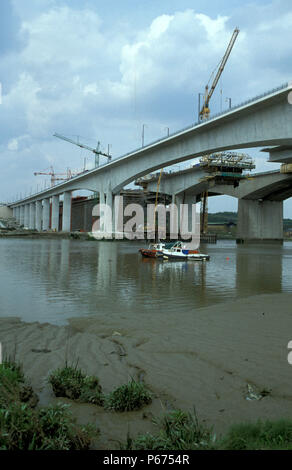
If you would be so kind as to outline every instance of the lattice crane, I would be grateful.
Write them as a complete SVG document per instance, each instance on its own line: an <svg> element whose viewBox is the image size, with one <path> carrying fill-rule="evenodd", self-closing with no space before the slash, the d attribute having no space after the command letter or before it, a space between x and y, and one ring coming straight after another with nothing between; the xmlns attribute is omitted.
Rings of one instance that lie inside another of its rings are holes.
<svg viewBox="0 0 292 470"><path fill-rule="evenodd" d="M209 91L209 83L213 75L213 73L208 83L205 88L204 102L202 108L200 112L200 119L203 120L208 119L210 112L209 106L210 100L213 94L221 76L232 50L239 33L240 32L238 28L235 28L228 46L224 55L218 67L218 70L214 80Z"/></svg>
<svg viewBox="0 0 292 470"><path fill-rule="evenodd" d="M213 73L208 83L205 88L204 100L203 105L199 114L200 120L205 120L209 118L210 112L209 103L225 67L239 33L240 32L237 27L233 32L232 36L225 53L222 59L219 64L218 68L217 73L209 91L209 83L213 75ZM208 221L208 190L201 194L201 233L207 233Z"/></svg>
<svg viewBox="0 0 292 470"><path fill-rule="evenodd" d="M47 175L51 176L51 185L52 187L55 186L55 182L61 180L67 180L71 178L73 176L71 171L68 167L67 172L68 173L55 173L53 166L49 166L51 167L47 170L44 170L40 172L34 172L35 177L36 176L39 175ZM65 177L58 177L60 176L67 176Z"/></svg>
<svg viewBox="0 0 292 470"><path fill-rule="evenodd" d="M94 153L95 155L95 167L99 167L99 157L101 156L105 156L110 161L112 157L108 154L101 152L100 147L100 142L98 142L96 149L90 147L77 141L75 141L69 138L64 136L57 133L53 135L58 138L73 144L90 151Z"/></svg>

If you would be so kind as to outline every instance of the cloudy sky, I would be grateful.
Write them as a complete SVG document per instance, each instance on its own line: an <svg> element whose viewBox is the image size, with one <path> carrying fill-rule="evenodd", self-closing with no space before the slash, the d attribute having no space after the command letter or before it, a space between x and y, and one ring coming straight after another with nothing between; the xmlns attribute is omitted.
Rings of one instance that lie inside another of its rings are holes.
<svg viewBox="0 0 292 470"><path fill-rule="evenodd" d="M109 145L114 158L141 145L142 126L145 125L145 143L162 136L191 124L197 120L197 99L223 55L235 26L239 27L240 33L220 82L211 102L211 112L215 113L228 106L225 98L230 97L235 104L292 80L291 46L292 42L292 15L291 0L209 0L56 0L0 0L0 81L2 85L2 103L0 107L0 157L1 161L0 182L0 202L10 200L50 184L48 176L34 176L34 172L45 170L52 165L56 173L64 173L68 167L75 171L84 167L84 161L88 170L93 164L93 154L52 136L56 132L94 147L100 140L103 151L107 151ZM236 210L237 203L230 198L222 197L210 200L210 210ZM271 170L280 166L265 162L266 157L253 148L247 152L256 158L257 171ZM292 200L285 203L285 215L292 218Z"/></svg>

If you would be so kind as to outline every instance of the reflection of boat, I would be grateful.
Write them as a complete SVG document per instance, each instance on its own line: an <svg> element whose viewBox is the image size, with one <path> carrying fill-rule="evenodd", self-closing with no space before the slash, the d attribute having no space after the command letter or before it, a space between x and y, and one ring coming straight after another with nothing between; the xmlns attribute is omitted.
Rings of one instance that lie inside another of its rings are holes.
<svg viewBox="0 0 292 470"><path fill-rule="evenodd" d="M205 261L210 259L209 255L203 254L198 251L200 250L188 250L184 248L181 242L176 242L170 247L165 246L154 255L158 258L161 258L166 260L170 259L183 260L198 260Z"/></svg>

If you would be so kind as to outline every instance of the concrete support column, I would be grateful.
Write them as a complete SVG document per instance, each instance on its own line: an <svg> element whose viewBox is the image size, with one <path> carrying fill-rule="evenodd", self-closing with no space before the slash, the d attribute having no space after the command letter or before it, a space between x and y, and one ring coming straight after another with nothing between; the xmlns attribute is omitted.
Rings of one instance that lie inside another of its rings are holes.
<svg viewBox="0 0 292 470"><path fill-rule="evenodd" d="M178 231L180 235L181 221L181 215L182 217L181 210L181 204L183 204L183 196L181 193L180 195L176 195L176 197L175 198L178 211Z"/></svg>
<svg viewBox="0 0 292 470"><path fill-rule="evenodd" d="M174 240L179 238L179 222L178 224L179 211L177 205L176 195L174 194L172 194L172 199L171 204L177 209L173 209L170 214L170 218L169 220L170 224L169 229L170 227L170 238Z"/></svg>
<svg viewBox="0 0 292 470"><path fill-rule="evenodd" d="M52 227L51 225L52 230L57 231L59 231L59 195L52 197Z"/></svg>
<svg viewBox="0 0 292 470"><path fill-rule="evenodd" d="M22 205L20 208L20 225L24 225L24 219L25 207Z"/></svg>
<svg viewBox="0 0 292 470"><path fill-rule="evenodd" d="M100 204L105 204L105 194L102 190L99 194L100 200Z"/></svg>
<svg viewBox="0 0 292 470"><path fill-rule="evenodd" d="M29 226L29 204L25 204L24 213L24 225L27 229Z"/></svg>
<svg viewBox="0 0 292 470"><path fill-rule="evenodd" d="M107 190L106 197L106 204L108 208L107 212L106 210L105 225L105 231L109 233L110 234L112 234L114 225L113 224L113 195L111 191L112 190Z"/></svg>
<svg viewBox="0 0 292 470"><path fill-rule="evenodd" d="M30 203L29 208L29 228L32 230L36 229L35 228L35 203Z"/></svg>
<svg viewBox="0 0 292 470"><path fill-rule="evenodd" d="M258 243L262 242L281 243L283 242L283 201L253 200L239 199L238 204L237 243Z"/></svg>
<svg viewBox="0 0 292 470"><path fill-rule="evenodd" d="M114 201L113 220L113 224L115 235L115 239L123 239L124 222L123 217L124 210L123 203L123 196L122 198L119 194L114 196Z"/></svg>
<svg viewBox="0 0 292 470"><path fill-rule="evenodd" d="M71 230L71 192L65 192L64 195L63 205L62 222L62 231L65 232L70 232Z"/></svg>
<svg viewBox="0 0 292 470"><path fill-rule="evenodd" d="M15 221L19 221L19 207L15 207L13 211L13 217L17 220Z"/></svg>
<svg viewBox="0 0 292 470"><path fill-rule="evenodd" d="M43 200L43 205L42 230L45 231L49 230L50 226L50 199L48 198Z"/></svg>
<svg viewBox="0 0 292 470"><path fill-rule="evenodd" d="M104 232L105 228L104 223L104 211L100 211L100 231L103 232ZM105 203L105 195L103 191L102 190L99 194L100 201L100 205L104 205Z"/></svg>
<svg viewBox="0 0 292 470"><path fill-rule="evenodd" d="M14 218L16 218L16 208L14 208L12 209L13 217Z"/></svg>
<svg viewBox="0 0 292 470"><path fill-rule="evenodd" d="M20 206L17 207L16 216L18 223L20 223Z"/></svg>
<svg viewBox="0 0 292 470"><path fill-rule="evenodd" d="M185 216L187 216L187 218L186 227L187 231L191 233L195 228L195 222L199 222L200 218L199 216L197 221L197 218L195 212L193 211L193 207L196 203L196 196L187 194L185 197L184 202L185 205L188 205L187 210L186 212L185 210ZM196 221L192 219L196 217Z"/></svg>
<svg viewBox="0 0 292 470"><path fill-rule="evenodd" d="M37 201L36 204L35 225L36 230L40 232L42 229L42 201Z"/></svg>

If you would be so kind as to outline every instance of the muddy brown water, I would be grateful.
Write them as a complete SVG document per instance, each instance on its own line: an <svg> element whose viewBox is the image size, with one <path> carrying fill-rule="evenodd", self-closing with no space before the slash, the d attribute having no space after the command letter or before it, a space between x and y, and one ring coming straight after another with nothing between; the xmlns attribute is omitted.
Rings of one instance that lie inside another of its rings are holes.
<svg viewBox="0 0 292 470"><path fill-rule="evenodd" d="M222 302L264 293L292 292L292 272L290 268L292 257L292 243L287 243L282 247L277 246L247 247L238 246L232 241L221 241L216 245L201 246L201 250L208 253L211 258L210 262L166 262L141 258L137 250L145 244L126 242L87 242L64 240L52 240L0 239L0 316L18 316L27 321L49 322L57 325L66 324L67 319L71 317L108 315L121 313L134 320L141 315L158 315L163 311L172 312L193 310Z"/></svg>

